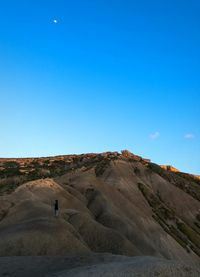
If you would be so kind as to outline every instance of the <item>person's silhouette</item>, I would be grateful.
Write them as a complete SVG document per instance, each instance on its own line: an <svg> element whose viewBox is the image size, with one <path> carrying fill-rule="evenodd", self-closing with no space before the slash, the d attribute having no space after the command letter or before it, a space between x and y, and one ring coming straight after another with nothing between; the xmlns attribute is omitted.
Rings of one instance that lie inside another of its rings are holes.
<svg viewBox="0 0 200 277"><path fill-rule="evenodd" d="M55 200L54 205L54 213L55 217L58 217L59 212L58 201L59 200Z"/></svg>

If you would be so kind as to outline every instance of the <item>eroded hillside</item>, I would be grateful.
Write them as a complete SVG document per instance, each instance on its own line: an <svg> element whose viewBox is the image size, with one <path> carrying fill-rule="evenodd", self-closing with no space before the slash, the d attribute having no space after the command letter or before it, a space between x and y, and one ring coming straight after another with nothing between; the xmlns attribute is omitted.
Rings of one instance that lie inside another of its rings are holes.
<svg viewBox="0 0 200 277"><path fill-rule="evenodd" d="M127 151L123 151L122 154L116 152L112 153L73 155L44 158L14 159L0 159L0 235L2 239L0 243L0 255L62 255L70 253L80 253L103 252L133 256L144 255L161 257L195 263L199 263L200 259L200 181L192 175L175 171L167 170ZM54 217L52 206L55 199L59 199L60 213L58 218Z"/></svg>

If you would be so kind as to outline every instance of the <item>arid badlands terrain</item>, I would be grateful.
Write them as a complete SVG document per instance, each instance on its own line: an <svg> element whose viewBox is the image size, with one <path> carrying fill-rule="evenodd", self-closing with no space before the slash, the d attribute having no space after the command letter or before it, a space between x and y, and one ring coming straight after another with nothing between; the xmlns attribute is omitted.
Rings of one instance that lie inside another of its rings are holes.
<svg viewBox="0 0 200 277"><path fill-rule="evenodd" d="M133 154L126 150L120 153L116 152L109 152L98 154L71 155L42 158L8 159L0 159L0 276L200 276L200 177L183 173L170 166L160 166ZM59 217L54 216L53 202L57 199L59 203Z"/></svg>

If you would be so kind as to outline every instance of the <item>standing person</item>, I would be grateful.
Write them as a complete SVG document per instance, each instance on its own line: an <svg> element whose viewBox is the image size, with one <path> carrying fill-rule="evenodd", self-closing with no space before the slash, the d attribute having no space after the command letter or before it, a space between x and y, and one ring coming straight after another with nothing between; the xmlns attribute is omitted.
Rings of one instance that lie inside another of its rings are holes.
<svg viewBox="0 0 200 277"><path fill-rule="evenodd" d="M54 205L54 213L55 217L58 217L59 212L58 201L59 200L55 200Z"/></svg>

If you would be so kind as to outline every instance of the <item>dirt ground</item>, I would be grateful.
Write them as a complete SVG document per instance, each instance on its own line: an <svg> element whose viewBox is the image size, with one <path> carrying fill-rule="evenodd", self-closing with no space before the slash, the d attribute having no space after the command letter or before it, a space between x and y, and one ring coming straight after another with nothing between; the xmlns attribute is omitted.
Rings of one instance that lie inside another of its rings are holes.
<svg viewBox="0 0 200 277"><path fill-rule="evenodd" d="M58 277L62 277L66 276L73 277L98 276L96 277L105 276L127 276L125 277L132 276L160 276L179 277L177 276L189 277L193 276L196 277L200 276L200 269L185 265L175 261L143 256L139 257L130 257L106 254L86 254L88 255L70 256L38 256L16 257L0 257L0 276L15 277L41 277L45 276Z"/></svg>

